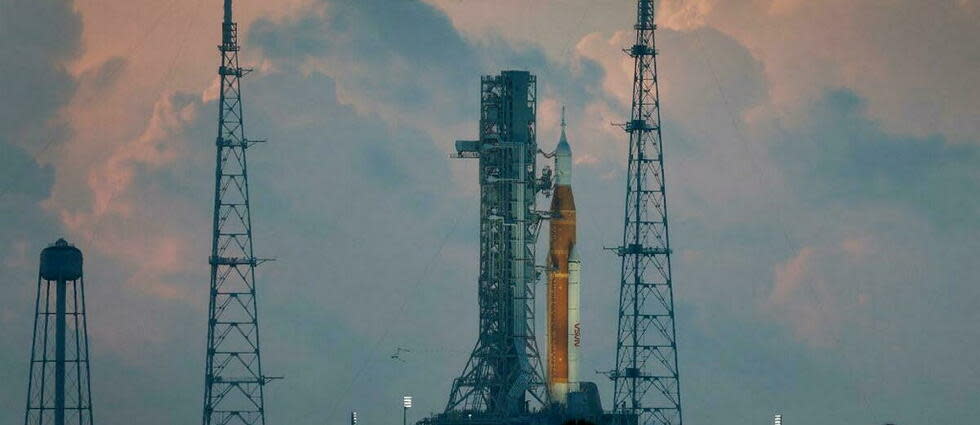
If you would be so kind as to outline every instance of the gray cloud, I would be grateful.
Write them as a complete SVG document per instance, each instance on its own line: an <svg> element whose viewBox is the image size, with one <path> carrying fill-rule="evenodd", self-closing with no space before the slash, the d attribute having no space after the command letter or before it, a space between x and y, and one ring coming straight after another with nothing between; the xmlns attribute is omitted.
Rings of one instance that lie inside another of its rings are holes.
<svg viewBox="0 0 980 425"><path fill-rule="evenodd" d="M875 122L867 118L866 103L852 92L845 90L832 90L810 106L810 119L800 128L783 136L789 139L775 147L778 159L809 158L801 166L786 169L794 178L808 181L808 191L800 195L812 204L843 203L850 205L884 203L917 211L940 227L971 227L980 211L980 200L970 195L980 184L980 179L973 170L980 166L980 149L974 144L954 144L939 136L922 138L888 134Z"/></svg>
<svg viewBox="0 0 980 425"><path fill-rule="evenodd" d="M5 77L0 84L4 99L0 106L0 131L5 143L17 144L22 147L33 147L51 136L47 128L54 112L71 98L75 84L65 69L67 62L79 53L81 29L81 21L69 2L39 3L23 0L14 0L4 4L0 22L0 57L6 58L0 65L0 71Z"/></svg>

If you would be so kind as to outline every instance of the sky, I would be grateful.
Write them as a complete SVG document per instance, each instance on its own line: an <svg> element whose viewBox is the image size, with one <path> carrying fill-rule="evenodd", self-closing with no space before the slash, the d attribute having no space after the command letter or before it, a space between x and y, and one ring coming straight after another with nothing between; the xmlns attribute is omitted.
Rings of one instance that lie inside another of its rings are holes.
<svg viewBox="0 0 980 425"><path fill-rule="evenodd" d="M975 82L980 59L980 1L856 0L665 0L657 2L659 64L683 406L686 424L761 424L780 412L788 424L972 424L980 401L980 368L974 360L980 347L980 267L973 254L980 251L980 86ZM247 135L268 141L249 153L256 255L278 259L259 268L258 289L264 370L286 378L266 388L269 423L342 424L353 409L365 424L397 423L403 393L415 396L410 420L444 409L452 380L462 369L477 334L478 192L475 162L449 158L454 140L476 137L480 75L521 68L539 76L538 144L545 150L557 142L561 105L567 107L583 263L583 372L598 384L608 408L611 385L598 371L614 367L618 259L603 249L621 239L627 137L616 125L628 116L632 65L621 49L631 43L636 3L626 0L283 0L237 0L244 63L255 69L243 82ZM85 252L95 419L102 425L194 423L202 404L215 131L221 9L219 0L0 0L0 217L0 423L17 423L24 411L38 252L61 236ZM408 349L399 362L388 357L400 347Z"/></svg>

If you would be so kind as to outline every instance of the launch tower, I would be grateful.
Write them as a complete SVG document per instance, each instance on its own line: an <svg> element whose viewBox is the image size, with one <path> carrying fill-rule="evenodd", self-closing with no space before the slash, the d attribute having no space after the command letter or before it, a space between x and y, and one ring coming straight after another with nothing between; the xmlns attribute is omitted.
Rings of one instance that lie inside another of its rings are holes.
<svg viewBox="0 0 980 425"><path fill-rule="evenodd" d="M41 251L36 300L34 328L31 355L25 425L91 425L93 420L92 413L87 325L81 250L60 239Z"/></svg>
<svg viewBox="0 0 980 425"><path fill-rule="evenodd" d="M622 244L617 250L621 260L620 299L615 367L611 374L614 383L613 408L615 413L634 416L638 425L682 425L681 407L674 318L674 312L664 174L659 93L656 60L654 6L652 0L638 0L635 43L625 51L634 60L634 73L631 115L624 128L629 135L624 227Z"/></svg>
<svg viewBox="0 0 980 425"><path fill-rule="evenodd" d="M213 215L213 235L210 258L210 292L203 408L203 425L263 425L265 421L263 389L269 379L263 373L261 361L255 279L255 267L263 261L253 255L252 229L246 157L246 151L254 142L245 138L240 82L247 70L239 66L237 26L232 17L232 0L225 0L222 29L221 62L219 70L220 90Z"/></svg>
<svg viewBox="0 0 980 425"><path fill-rule="evenodd" d="M481 113L479 141L456 141L457 156L461 158L479 158L480 206L480 266L478 286L479 312L479 337L461 376L454 381L444 416L463 415L470 418L509 418L526 414L531 401L543 406L547 401L547 393L542 376L542 368L534 332L534 311L535 283L540 276L535 266L535 249L542 218L535 208L537 194L550 186L550 177L538 178L536 162L536 77L525 71L504 71L498 76L483 76L481 83Z"/></svg>

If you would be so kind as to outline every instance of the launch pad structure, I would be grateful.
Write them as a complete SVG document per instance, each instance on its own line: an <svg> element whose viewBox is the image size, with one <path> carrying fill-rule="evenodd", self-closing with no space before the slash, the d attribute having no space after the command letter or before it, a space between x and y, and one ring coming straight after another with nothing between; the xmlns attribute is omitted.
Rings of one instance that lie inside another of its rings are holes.
<svg viewBox="0 0 980 425"><path fill-rule="evenodd" d="M547 403L541 360L534 333L534 284L540 275L535 265L537 240L543 216L535 209L537 193L550 186L550 177L537 177L536 108L536 78L526 71L505 71L497 76L484 76L481 81L481 112L479 141L456 141L457 157L479 159L480 207L479 337L461 376L454 381L445 414L456 412L467 414L482 413L497 417L509 417L527 413L530 401L543 405Z"/></svg>
<svg viewBox="0 0 980 425"><path fill-rule="evenodd" d="M445 412L418 422L423 425L482 424L551 425L577 419L599 424L631 424L630 417L603 413L596 384L589 382L570 382L569 356L577 352L569 350L568 341L577 339L568 317L578 315L577 293L569 304L571 283L577 288L580 263L574 253L575 213L570 184L571 153L564 135L555 154L557 171L554 179L550 168L537 169L536 115L537 97L536 77L527 71L504 71L498 75L484 76L481 80L481 109L478 140L456 141L456 158L479 158L480 206L480 268L478 284L479 314L479 337L460 377L454 380ZM545 269L554 288L549 288L549 355L551 367L545 374L535 336L535 287ZM552 219L551 246L547 268L537 267L536 247L542 223ZM554 189L556 196L550 211L537 211L536 199L539 194L550 194Z"/></svg>
<svg viewBox="0 0 980 425"><path fill-rule="evenodd" d="M556 425L578 420L598 425L682 425L678 363L663 159L658 76L656 62L654 5L652 0L637 0L634 44L624 49L635 65L630 119L622 126L629 136L622 245L615 249L621 261L615 366L607 375L613 380L612 411L604 412L596 385L577 378L579 300L581 260L576 256L575 209L571 188L571 151L566 139L563 110L561 139L555 152L555 182L547 167L538 176L536 132L536 78L527 71L508 71L481 79L480 139L456 141L457 158L479 158L480 210L479 337L461 376L454 380L445 412L420 421L419 425L444 425L471 424ZM539 278L535 248L542 221L551 220L548 265L548 368L544 374L534 332L535 285ZM536 195L554 193L550 212L536 211Z"/></svg>

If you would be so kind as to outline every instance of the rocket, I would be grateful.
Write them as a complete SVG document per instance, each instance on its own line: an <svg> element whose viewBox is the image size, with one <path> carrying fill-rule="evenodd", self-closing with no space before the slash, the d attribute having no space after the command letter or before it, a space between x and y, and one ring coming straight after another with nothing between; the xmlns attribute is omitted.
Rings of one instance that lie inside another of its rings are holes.
<svg viewBox="0 0 980 425"><path fill-rule="evenodd" d="M552 402L566 405L568 393L578 391L578 367L581 338L580 313L581 261L576 250L576 212L571 184L572 153L566 137L564 111L563 107L561 136L555 152L555 179L550 215L548 269L547 303L548 311L548 387Z"/></svg>

